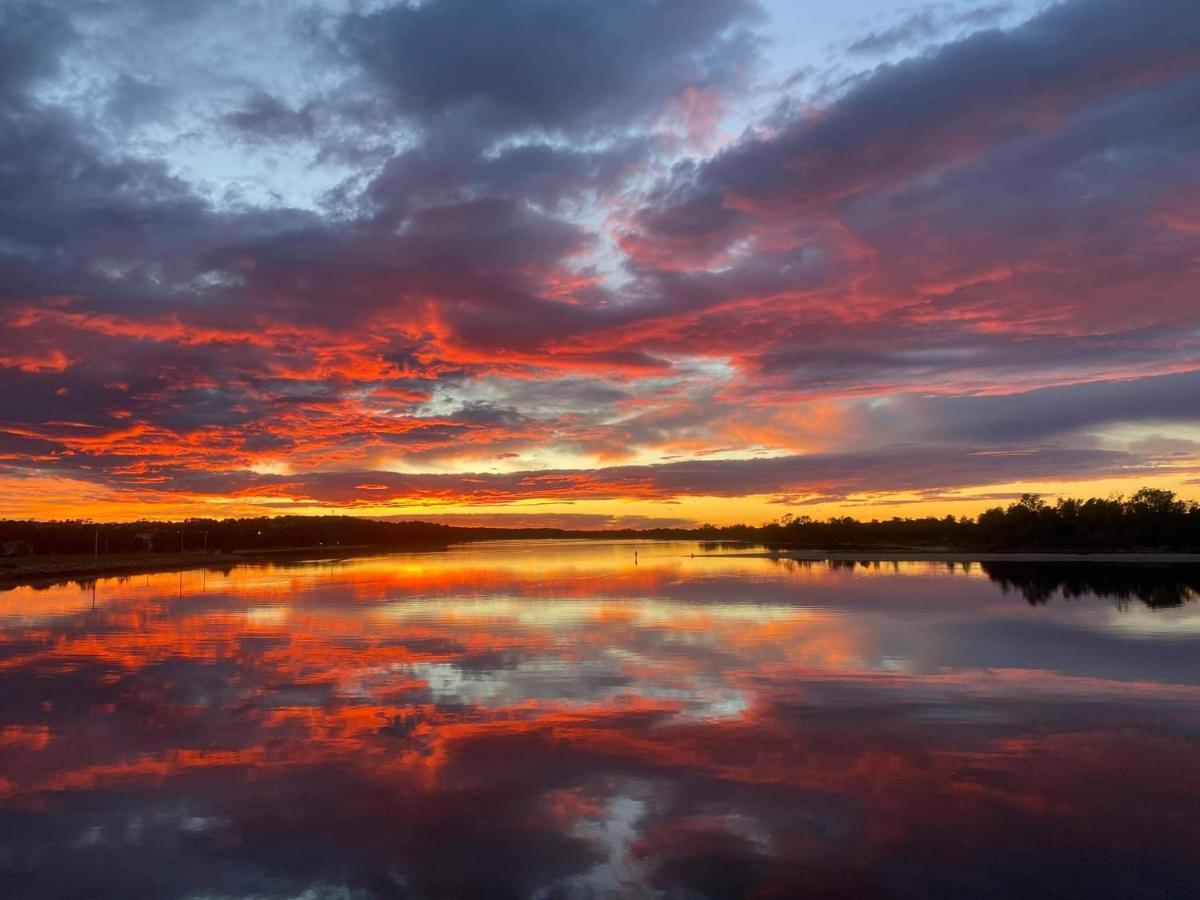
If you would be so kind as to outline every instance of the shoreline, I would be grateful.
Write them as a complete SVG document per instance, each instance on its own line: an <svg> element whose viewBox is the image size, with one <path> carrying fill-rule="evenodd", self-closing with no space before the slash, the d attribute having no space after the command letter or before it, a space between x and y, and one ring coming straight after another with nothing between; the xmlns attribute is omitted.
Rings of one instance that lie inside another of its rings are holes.
<svg viewBox="0 0 1200 900"><path fill-rule="evenodd" d="M1029 551L1014 552L992 551L868 551L781 550L741 553L705 554L706 557L788 559L799 561L864 562L1030 562L1152 563L1200 563L1200 553L1138 552L1099 552L1093 553L1049 551L1045 552Z"/></svg>
<svg viewBox="0 0 1200 900"><path fill-rule="evenodd" d="M202 569L225 570L241 565L272 565L329 560L341 560L385 553L400 553L436 549L424 545L410 548L382 547L368 545L294 547L229 551L189 551L169 553L112 554L107 556L52 554L0 558L0 592L24 586L44 587L75 581L87 582L98 579Z"/></svg>
<svg viewBox="0 0 1200 900"><path fill-rule="evenodd" d="M106 557L55 555L0 558L0 592L24 586L44 587L62 583L194 569L226 570L239 565L266 565L333 560L340 561L377 555L416 552L446 548L442 546L384 547L367 545L281 548L224 552L188 551L181 553L116 554ZM849 551L799 550L746 551L714 554L697 553L695 559L755 558L804 562L843 562L860 563L885 562L973 563L978 562L1131 564L1200 564L1200 553L1128 552L1034 552L859 550Z"/></svg>
<svg viewBox="0 0 1200 900"><path fill-rule="evenodd" d="M11 557L0 562L0 591L26 585L36 585L138 574L147 574L199 568L227 568L250 561L248 557L232 553L193 551L181 553L160 553L144 555L114 554L108 557L71 557L67 555L48 554L44 557L35 556L19 557L19 562L11 562Z"/></svg>

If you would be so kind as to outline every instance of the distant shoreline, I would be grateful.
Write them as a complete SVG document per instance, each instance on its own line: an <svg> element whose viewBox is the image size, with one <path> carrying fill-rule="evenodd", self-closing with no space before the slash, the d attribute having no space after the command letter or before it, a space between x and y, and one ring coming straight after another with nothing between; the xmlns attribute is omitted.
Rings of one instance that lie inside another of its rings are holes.
<svg viewBox="0 0 1200 900"><path fill-rule="evenodd" d="M45 586L72 581L197 569L221 569L280 561L308 562L323 559L350 559L376 555L444 549L443 545L420 545L409 547L357 545L300 547L228 552L189 551L181 553L134 553L103 555L99 557L61 554L0 558L0 591L26 586ZM1200 563L1200 553L1138 552L996 552L893 550L868 550L838 551L777 549L714 554L696 553L696 559L756 558L808 562L932 562L952 563L995 562L1046 562L1178 564Z"/></svg>
<svg viewBox="0 0 1200 900"><path fill-rule="evenodd" d="M169 571L182 569L227 567L247 562L247 558L237 554L218 552L193 551L181 553L116 554L97 557L82 557L60 554L34 555L0 559L0 590L45 581L53 582Z"/></svg>
<svg viewBox="0 0 1200 900"><path fill-rule="evenodd" d="M866 562L1069 562L1118 563L1200 563L1200 553L1140 552L1000 552L940 551L878 551L768 550L755 552L714 554L704 554L713 557L788 559L800 561Z"/></svg>
<svg viewBox="0 0 1200 900"><path fill-rule="evenodd" d="M410 548L357 545L336 547L324 546L283 548L237 551L189 551L170 553L127 553L96 556L90 555L52 554L0 558L0 591L26 586L48 586L64 582L198 569L228 569L235 566L289 560L300 562L322 559L343 559L383 553L399 553L442 548L423 545Z"/></svg>

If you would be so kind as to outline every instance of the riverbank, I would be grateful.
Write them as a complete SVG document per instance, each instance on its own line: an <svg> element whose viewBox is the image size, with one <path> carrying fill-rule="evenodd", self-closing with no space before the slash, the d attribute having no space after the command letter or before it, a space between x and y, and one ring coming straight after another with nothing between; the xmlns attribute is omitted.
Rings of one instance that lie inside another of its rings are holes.
<svg viewBox="0 0 1200 900"><path fill-rule="evenodd" d="M252 549L228 552L216 551L188 551L173 553L144 552L100 555L86 554L50 554L0 558L0 591L24 585L43 585L71 581L86 581L98 578L157 573L202 568L217 570L227 570L237 565L254 564L282 564L327 559L343 559L376 554L432 549L427 545L412 548L396 547L382 547L366 544L336 547L323 546Z"/></svg>
<svg viewBox="0 0 1200 900"><path fill-rule="evenodd" d="M383 547L371 545L329 546L278 548L229 552L188 551L180 553L131 553L96 556L55 554L0 558L0 591L26 585L45 585L69 581L84 581L100 578L204 568L222 570L245 564L282 564L327 559L344 559L381 554L436 549L427 545L415 547ZM975 562L1133 564L1200 564L1200 553L1124 552L1091 553L1043 552L982 552L929 550L845 551L804 550L747 550L743 552L696 554L695 558L758 558L807 562L845 562L849 563L900 562L969 563Z"/></svg>
<svg viewBox="0 0 1200 900"><path fill-rule="evenodd" d="M1200 563L1200 553L1128 552L1108 552L1086 553L1055 552L885 551L766 550L754 552L720 554L720 557L785 559L801 561L860 562L953 562L957 563L976 562L1079 562L1102 563Z"/></svg>
<svg viewBox="0 0 1200 900"><path fill-rule="evenodd" d="M172 571L195 568L228 568L248 561L247 557L233 553L198 551L188 551L180 553L131 553L96 556L92 555L52 554L0 558L0 590L25 584Z"/></svg>

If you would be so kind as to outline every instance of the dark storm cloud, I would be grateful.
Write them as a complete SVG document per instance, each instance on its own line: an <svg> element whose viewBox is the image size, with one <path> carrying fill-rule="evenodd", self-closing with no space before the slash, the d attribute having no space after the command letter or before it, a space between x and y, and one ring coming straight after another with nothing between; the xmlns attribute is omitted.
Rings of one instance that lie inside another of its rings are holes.
<svg viewBox="0 0 1200 900"><path fill-rule="evenodd" d="M348 17L341 32L347 48L388 89L399 111L428 119L458 119L492 131L587 131L600 127L627 128L689 88L724 90L742 75L754 49L746 34L735 29L753 17L757 7L749 0L594 0L566 4L536 0L442 0L414 5L398 4L375 13Z"/></svg>

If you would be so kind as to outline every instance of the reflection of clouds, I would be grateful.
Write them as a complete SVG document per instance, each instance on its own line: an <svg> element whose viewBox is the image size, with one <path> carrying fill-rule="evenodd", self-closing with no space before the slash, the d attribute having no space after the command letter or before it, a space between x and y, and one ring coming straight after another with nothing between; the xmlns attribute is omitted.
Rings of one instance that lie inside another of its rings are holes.
<svg viewBox="0 0 1200 900"><path fill-rule="evenodd" d="M395 621L436 619L449 622L480 623L505 621L519 625L551 627L565 625L578 625L593 619L600 604L594 601L550 600L532 604L518 598L457 599L448 604L443 598L426 598L421 600L408 599L378 607L373 613L381 618Z"/></svg>
<svg viewBox="0 0 1200 900"><path fill-rule="evenodd" d="M641 795L648 793L647 786L628 782L620 787L620 793L607 799L600 816L580 819L574 826L573 832L586 841L603 846L604 852L602 861L585 873L568 878L549 888L550 893L556 890L565 891L572 895L580 894L606 896L637 889L637 875L629 855L639 833L638 826L646 811L647 801Z"/></svg>
<svg viewBox="0 0 1200 900"><path fill-rule="evenodd" d="M1195 669L1193 633L1185 628L1148 658L1136 623L1186 621L1187 610L1119 612L1087 601L1033 608L978 578L923 569L896 575L808 569L800 579L760 558L735 561L756 574L747 582L712 568L662 579L644 562L645 601L614 594L604 553L549 546L513 565L462 569L429 563L436 591L424 592L412 571L388 581L385 560L287 569L285 599L278 573L234 572L209 592L178 595L178 577L120 585L91 609L0 624L0 890L16 884L12 860L57 859L49 883L64 895L163 896L182 884L195 896L306 896L327 892L474 897L719 891L785 896L887 886L894 859L904 858L916 893L964 893L975 876L986 886L1006 883L1005 859L1021 859L1031 873L1093 880L1152 858L1171 862L1166 880L1200 873L1200 823L1172 811L1200 806L1200 744L1181 725L1200 710L1200 687L1179 676ZM1129 633L1110 628L1120 616L1133 616ZM155 871L129 875L134 857Z"/></svg>
<svg viewBox="0 0 1200 900"><path fill-rule="evenodd" d="M600 658L570 662L540 657L501 667L472 670L455 663L414 663L409 670L412 678L425 683L433 703L504 708L535 700L557 706L616 704L638 698L664 702L667 707L678 707L680 715L705 718L738 716L750 705L744 693L715 674L700 672L682 675L670 667L656 667L646 658L614 649L604 652Z"/></svg>
<svg viewBox="0 0 1200 900"><path fill-rule="evenodd" d="M520 662L509 667L470 671L455 663L415 663L411 668L413 677L426 682L433 700L440 703L502 707L519 704L527 700L545 699L565 702L591 703L611 700L629 691L619 682L624 681L599 661L574 664L568 667L555 660L537 658Z"/></svg>
<svg viewBox="0 0 1200 900"><path fill-rule="evenodd" d="M1109 610L1098 621L1096 616L1087 617L1082 626L1124 635L1169 640L1190 639L1200 636L1200 610L1185 608L1170 610L1156 610L1138 606L1120 610Z"/></svg>
<svg viewBox="0 0 1200 900"><path fill-rule="evenodd" d="M245 617L248 623L255 625L282 624L289 618L290 612L287 607L275 605L273 606L258 606L248 609L245 613Z"/></svg>

